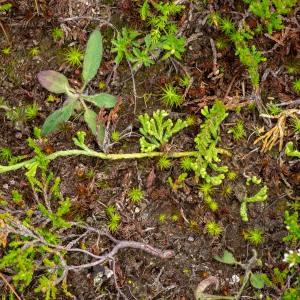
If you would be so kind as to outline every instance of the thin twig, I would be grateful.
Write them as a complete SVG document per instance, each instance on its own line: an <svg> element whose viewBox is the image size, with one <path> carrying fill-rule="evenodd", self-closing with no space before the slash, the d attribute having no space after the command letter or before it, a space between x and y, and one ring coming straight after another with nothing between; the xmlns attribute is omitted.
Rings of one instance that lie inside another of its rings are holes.
<svg viewBox="0 0 300 300"><path fill-rule="evenodd" d="M132 81L133 88L134 104L134 115L136 114L137 100L136 84L135 81L133 70L130 62L129 61L128 59L127 62L131 73Z"/></svg>
<svg viewBox="0 0 300 300"><path fill-rule="evenodd" d="M1 21L0 22L0 26L2 30L7 41L10 43L9 37L8 36L3 25Z"/></svg>
<svg viewBox="0 0 300 300"><path fill-rule="evenodd" d="M219 74L219 71L217 65L217 53L214 41L211 37L210 40L210 42L213 54L213 75L215 76Z"/></svg>
<svg viewBox="0 0 300 300"><path fill-rule="evenodd" d="M0 276L5 283L16 297L18 300L22 300L22 299L17 293L14 288L8 281L2 273L0 271Z"/></svg>

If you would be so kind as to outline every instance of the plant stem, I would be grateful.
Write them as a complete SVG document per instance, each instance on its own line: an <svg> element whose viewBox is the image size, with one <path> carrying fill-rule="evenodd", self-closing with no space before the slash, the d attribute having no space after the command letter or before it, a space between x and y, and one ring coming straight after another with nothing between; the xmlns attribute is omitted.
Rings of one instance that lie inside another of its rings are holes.
<svg viewBox="0 0 300 300"><path fill-rule="evenodd" d="M102 152L98 152L88 148L89 149L83 150L78 149L64 150L58 151L51 154L46 157L47 159L51 161L59 157L74 156L82 155L86 156L99 158L105 160L114 160L133 159L152 158L157 157L166 156L170 158L179 158L191 156L198 156L198 151L178 152L172 152L168 153L164 152L135 153L108 154ZM14 165L6 166L0 165L0 174L20 169L34 162L35 162L35 158L34 158L18 163ZM217 149L220 154L230 155L229 151L222 149Z"/></svg>
<svg viewBox="0 0 300 300"><path fill-rule="evenodd" d="M106 154L101 152L97 152L92 150L83 150L73 149L71 150L66 150L58 151L47 156L50 161L55 159L59 157L73 156L82 155L86 156L95 157L106 160L112 160L133 159L148 158L159 157L167 154L162 152L139 153L117 154ZM5 173L11 171L17 170L24 167L29 164L34 162L36 158L33 158L28 160L18 163L14 165L6 166L0 165L0 173ZM168 154L168 157L173 158L179 158L189 156L195 156L198 152L174 152Z"/></svg>

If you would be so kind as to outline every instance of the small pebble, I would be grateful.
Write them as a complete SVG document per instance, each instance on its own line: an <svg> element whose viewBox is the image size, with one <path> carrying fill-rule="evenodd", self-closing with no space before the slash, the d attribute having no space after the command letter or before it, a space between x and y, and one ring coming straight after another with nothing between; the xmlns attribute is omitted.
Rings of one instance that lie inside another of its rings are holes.
<svg viewBox="0 0 300 300"><path fill-rule="evenodd" d="M190 236L188 238L189 243L190 242L194 242L194 237Z"/></svg>
<svg viewBox="0 0 300 300"><path fill-rule="evenodd" d="M240 282L240 277L238 275L234 274L234 276L233 274L229 282L230 285L233 285Z"/></svg>

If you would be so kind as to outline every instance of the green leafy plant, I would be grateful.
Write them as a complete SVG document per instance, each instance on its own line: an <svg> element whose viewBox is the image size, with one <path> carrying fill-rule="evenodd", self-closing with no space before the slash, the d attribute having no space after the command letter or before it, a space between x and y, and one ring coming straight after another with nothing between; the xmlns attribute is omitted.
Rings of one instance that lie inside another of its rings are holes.
<svg viewBox="0 0 300 300"><path fill-rule="evenodd" d="M33 57L38 56L40 52L40 51L38 47L34 47L29 50L29 54Z"/></svg>
<svg viewBox="0 0 300 300"><path fill-rule="evenodd" d="M165 213L161 213L160 215L159 213L158 220L160 223L165 223L167 219L167 215Z"/></svg>
<svg viewBox="0 0 300 300"><path fill-rule="evenodd" d="M38 211L28 210L24 212L23 216L16 217L9 212L1 211L0 215L1 227L5 227L8 233L13 233L11 238L3 255L0 260L0 269L9 269L11 274L13 283L17 291L23 292L31 283L36 273L39 273L39 278L34 292L39 293L43 293L46 299L56 299L57 289L54 285L59 284L58 278L63 274L62 270L64 262L64 252L52 249L61 242L60 237L55 233L58 229L62 231L71 227L70 223L64 220L64 216L69 212L71 204L68 198L64 199L60 193L59 184L59 178L54 178L53 173L47 173L46 167L47 163L41 161L41 165L36 164L31 166L27 173L27 178L31 184L36 199L39 199L39 195L48 195L45 199L45 204L38 202ZM21 194L17 191L12 192L14 202L20 202L22 198ZM60 201L57 206L56 210L51 207L50 200L55 200L58 193ZM38 216L42 221L41 225L36 225L35 217ZM31 145L35 147L35 151L38 152L38 147L31 141ZM41 166L41 173L36 172ZM41 152L39 157L42 158Z"/></svg>
<svg viewBox="0 0 300 300"><path fill-rule="evenodd" d="M158 110L153 113L152 119L147 113L139 116L139 120L142 126L140 129L140 133L144 136L140 138L140 144L142 152L150 152L154 150L167 143L173 135L177 133L188 126L189 124L185 121L178 119L174 125L173 120L169 119L165 120L168 115L166 111L162 110Z"/></svg>
<svg viewBox="0 0 300 300"><path fill-rule="evenodd" d="M298 212L291 213L287 211L285 211L284 218L284 222L288 231L288 235L282 240L285 242L295 242L300 240L300 228L299 217Z"/></svg>
<svg viewBox="0 0 300 300"><path fill-rule="evenodd" d="M205 226L205 228L208 234L214 237L217 237L221 235L219 234L221 234L223 230L221 225L220 225L214 221L212 221L208 222Z"/></svg>
<svg viewBox="0 0 300 300"><path fill-rule="evenodd" d="M176 89L174 88L172 84L168 84L163 89L163 93L161 98L164 103L168 106L172 107L174 106L178 106L182 103L183 99L183 97L177 93Z"/></svg>
<svg viewBox="0 0 300 300"><path fill-rule="evenodd" d="M121 32L119 32L116 38L112 40L113 47L111 52L116 53L115 63L119 64L125 57L130 62L134 63L133 69L137 69L142 66L146 66L147 67L153 64L155 59L162 53L162 59L166 59L170 57L175 57L181 60L181 56L184 51L185 39L177 36L178 30L174 22L170 21L172 17L184 9L184 5L177 5L174 1L156 2L145 0L140 8L140 13L141 19L149 24L150 28L150 33L143 35L139 32L133 29L123 28Z"/></svg>
<svg viewBox="0 0 300 300"><path fill-rule="evenodd" d="M224 104L220 101L216 101L210 110L207 106L200 111L205 118L204 122L200 126L200 131L194 140L195 142L195 147L198 152L198 157L193 161L192 168L195 173L196 177L200 177L204 179L204 181L213 185L220 185L222 181L225 177L224 173L228 171L228 167L220 167L216 164L221 161L219 157L218 158L219 151L216 145L220 138L219 136L220 126L222 122L227 116ZM209 167L216 172L221 174L215 176L211 176L207 173Z"/></svg>
<svg viewBox="0 0 300 300"><path fill-rule="evenodd" d="M38 114L39 108L39 106L35 103L26 105L22 105L15 107L11 107L3 100L0 104L0 109L6 110L5 111L5 115L10 121L14 123L14 126L18 129L22 129L24 125L26 122L36 118Z"/></svg>
<svg viewBox="0 0 300 300"><path fill-rule="evenodd" d="M120 215L117 211L116 207L113 205L111 205L106 208L106 215L108 216L109 220L108 227L111 232L113 232L117 231L118 228L121 220L121 216Z"/></svg>
<svg viewBox="0 0 300 300"><path fill-rule="evenodd" d="M232 181L234 181L236 179L237 175L235 172L231 171L230 170L227 174L227 178Z"/></svg>
<svg viewBox="0 0 300 300"><path fill-rule="evenodd" d="M75 47L71 47L67 49L64 55L65 59L65 60L69 65L77 67L81 66L82 62L83 54L79 49L80 48Z"/></svg>
<svg viewBox="0 0 300 300"><path fill-rule="evenodd" d="M240 214L243 221L246 222L248 221L247 206L250 203L263 202L267 199L268 195L268 188L267 186L263 186L255 195L251 196L246 196L243 200L241 204L240 210Z"/></svg>
<svg viewBox="0 0 300 300"><path fill-rule="evenodd" d="M187 88L191 83L192 82L192 78L188 75L184 75L180 80L180 85Z"/></svg>
<svg viewBox="0 0 300 300"><path fill-rule="evenodd" d="M114 130L111 134L111 138L113 142L118 142L120 140L121 136L120 132L115 130L115 132Z"/></svg>
<svg viewBox="0 0 300 300"><path fill-rule="evenodd" d="M7 147L1 147L0 150L0 160L8 163L11 159L12 159L13 155L11 148Z"/></svg>
<svg viewBox="0 0 300 300"><path fill-rule="evenodd" d="M11 54L11 47L6 47L2 49L1 50L2 54L7 56Z"/></svg>
<svg viewBox="0 0 300 300"><path fill-rule="evenodd" d="M128 196L132 202L137 203L138 203L143 199L145 194L144 191L137 187L135 188L131 188L128 193Z"/></svg>
<svg viewBox="0 0 300 300"><path fill-rule="evenodd" d="M183 188L185 179L186 179L188 175L187 173L183 173L181 174L174 180L170 177L168 177L167 181L168 183L171 187L173 191L177 191L178 189Z"/></svg>
<svg viewBox="0 0 300 300"><path fill-rule="evenodd" d="M258 178L258 177L254 175L255 176L247 177L246 184L248 187L251 183L254 184L258 185L262 182L261 178Z"/></svg>
<svg viewBox="0 0 300 300"><path fill-rule="evenodd" d="M180 165L181 169L185 172L191 171L192 169L192 167L193 159L189 157L186 157L182 159L180 163Z"/></svg>
<svg viewBox="0 0 300 300"><path fill-rule="evenodd" d="M234 139L237 140L238 140L242 139L246 137L246 134L244 126L244 122L241 120L239 120L231 129L227 132L232 134Z"/></svg>
<svg viewBox="0 0 300 300"><path fill-rule="evenodd" d="M102 37L99 30L95 30L90 36L87 45L84 57L82 75L83 84L81 89L75 89L70 86L66 77L62 74L52 70L43 71L38 74L38 79L41 85L52 93L59 94L66 93L67 98L62 108L58 109L48 116L43 125L42 129L42 133L46 135L51 133L57 129L59 125L69 120L76 110L84 110L84 119L90 129L96 138L99 145L101 146L104 140L105 130L103 121L99 120L95 111L88 107L88 103L100 108L111 108L115 106L116 102L116 97L106 93L101 93L93 95L86 95L85 90L88 84L96 75L101 62L103 49L102 42Z"/></svg>
<svg viewBox="0 0 300 300"><path fill-rule="evenodd" d="M64 37L64 33L62 29L58 27L54 27L52 30L51 35L52 33L52 37L54 41L58 41L62 39Z"/></svg>
<svg viewBox="0 0 300 300"><path fill-rule="evenodd" d="M16 203L18 204L22 202L23 201L23 197L21 193L17 190L13 190L11 194L12 194L12 200Z"/></svg>
<svg viewBox="0 0 300 300"><path fill-rule="evenodd" d="M274 116L279 115L282 111L282 109L274 103L272 102L271 102L267 104L267 108L269 113Z"/></svg>
<svg viewBox="0 0 300 300"><path fill-rule="evenodd" d="M283 15L290 13L293 7L297 4L297 0L244 0L244 2L249 4L249 11L260 18L266 27L269 34L272 34L274 30L281 30L283 27Z"/></svg>
<svg viewBox="0 0 300 300"><path fill-rule="evenodd" d="M139 42L135 41L135 39L140 35L137 31L123 27L121 32L118 32L117 38L113 40L112 41L112 45L114 46L111 51L114 53L118 53L115 59L116 63L118 64L125 58L130 61L131 61L135 58L134 57L132 53L132 49L134 49L134 47L139 47Z"/></svg>
<svg viewBox="0 0 300 300"><path fill-rule="evenodd" d="M27 120L31 120L36 118L38 114L39 108L39 106L35 103L31 104L33 105L29 105L25 107L25 112L27 119Z"/></svg>
<svg viewBox="0 0 300 300"><path fill-rule="evenodd" d="M262 243L263 239L263 232L262 230L258 228L253 228L255 229L250 229L244 232L244 238L247 240L252 244L256 246Z"/></svg>
<svg viewBox="0 0 300 300"><path fill-rule="evenodd" d="M246 287L248 282L256 289L261 289L266 286L270 286L271 282L266 274L262 273L254 272L251 270L260 266L261 266L261 260L257 258L257 253L253 248L253 255L247 263L243 263L237 260L231 252L225 250L222 256L215 256L214 258L218 261L225 264L232 265L236 265L241 267L245 272L243 279L242 284L238 292L235 296L229 297L227 299L240 299ZM200 299L206 299L213 295L200 295L208 297ZM213 296L214 299L220 299L216 296Z"/></svg>
<svg viewBox="0 0 300 300"><path fill-rule="evenodd" d="M300 134L300 119L296 116L292 118L292 126L295 133L296 134Z"/></svg>
<svg viewBox="0 0 300 300"><path fill-rule="evenodd" d="M294 91L298 94L300 94L300 79L298 79L293 82L293 87Z"/></svg>
<svg viewBox="0 0 300 300"><path fill-rule="evenodd" d="M300 158L300 151L299 151L296 149L295 149L292 141L291 141L286 144L285 153L287 156Z"/></svg>
<svg viewBox="0 0 300 300"><path fill-rule="evenodd" d="M170 158L169 160L167 156L163 156L161 157L160 157L157 164L158 166L161 170L168 169L170 168L171 164Z"/></svg>
<svg viewBox="0 0 300 300"><path fill-rule="evenodd" d="M11 3L7 3L5 4L1 4L0 7L0 12L3 12L11 10L12 6L12 4Z"/></svg>

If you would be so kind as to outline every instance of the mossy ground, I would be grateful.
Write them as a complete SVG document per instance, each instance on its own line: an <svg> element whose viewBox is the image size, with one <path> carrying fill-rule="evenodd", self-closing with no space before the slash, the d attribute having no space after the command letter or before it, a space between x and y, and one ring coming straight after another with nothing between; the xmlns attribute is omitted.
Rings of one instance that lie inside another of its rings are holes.
<svg viewBox="0 0 300 300"><path fill-rule="evenodd" d="M264 263L263 271L270 275L275 267L283 268L282 259L285 248L282 239L286 232L283 222L283 215L290 197L299 197L300 175L300 163L280 159L277 145L270 153L262 154L258 145L252 144L256 137L255 132L265 126L257 111L245 107L239 112L232 110L222 127L220 146L232 152L232 157L223 157L223 163L238 175L235 181L225 180L224 185L232 187L232 193L224 197L220 191L214 194L220 208L213 214L199 196L199 184L189 177L183 189L173 192L167 183L168 176L176 177L181 173L179 160L174 160L170 169L162 170L157 166L157 159L112 162L83 157L60 158L51 163L51 169L62 178L62 192L71 197L73 205L70 218L78 218L93 223L100 228L106 226L107 222L103 205L116 204L122 218L121 225L115 234L116 238L142 241L163 249L173 249L176 254L174 259L164 261L134 250L127 250L118 255L117 267L119 285L123 287L127 295L134 295L135 299L193 299L193 290L200 280L210 275L218 276L221 283L220 294L233 295L239 287L228 283L233 274L243 275L239 269L222 265L212 258L226 248L233 252L239 260L243 261L250 257L249 251L251 247L243 237L243 232L249 228L259 227L264 233L263 243L256 247ZM47 69L62 70L74 85L80 76L80 68L75 69L62 62L61 45L51 39L51 29L60 25L65 29L64 47L73 42L83 50L88 35L87 28L91 28L111 16L111 22L118 27L127 26L137 27L142 22L138 18L137 3L131 0L113 1L89 1L88 6L82 1L40 1L40 15L35 14L33 1L13 1L13 10L0 18L9 37L9 42L1 34L0 42L3 47L10 46L12 50L10 56L0 55L0 95L12 106L17 106L21 103L38 103L40 110L37 118L25 124L21 130L16 130L12 123L6 119L4 113L0 110L0 147L11 147L15 155L30 154L26 141L35 126L41 126L47 115L60 106L63 100L60 96L56 102L46 102L48 94L38 83L36 76L39 71ZM182 106L172 109L172 117L194 115L197 123L177 135L169 146L173 151L191 150L199 127L201 107L212 104L216 98L222 99L226 96L244 96L250 98L252 88L245 70L236 57L232 45L218 51L218 64L221 76L208 77L212 71L213 59L209 39L226 38L202 20L207 16L206 6L200 1L198 11L186 31L187 37L200 33L198 38L190 43L181 63L189 72L193 79L193 83ZM177 85L183 74L181 66L169 61L159 61L152 67L139 70L135 76L137 95L137 112L133 114L134 100L130 70L125 62L121 64L107 87L108 91L123 98L114 127L120 132L131 124L133 131L138 132L137 115L146 112L150 113L159 108L165 108L160 99L161 89L167 82ZM79 299L101 299L117 299L113 280L108 280L100 287L94 287L93 278L100 271L96 268L68 275L69 291ZM267 203L250 205L248 224L242 222L239 213L239 196L243 191L245 183L244 174L259 176L270 189ZM295 100L297 96L291 89L295 76L282 71L278 76L269 75L261 85L263 102L271 97L282 103ZM268 57L268 61L261 66L261 75L270 67L274 72L299 56L299 26L297 35L293 32ZM44 146L50 151L73 148L72 138L78 130L87 130L81 119L69 122L58 132L50 136ZM22 171L0 175L0 197L8 197L12 189L21 190L29 206L33 203L31 193ZM91 89L97 90L99 81L106 81L114 67L109 38L114 33L107 27L103 25L101 30L106 39L103 63L96 79L91 83ZM139 152L138 137L131 137L112 147L111 152ZM248 137L238 141L234 141L228 130L237 120L243 120ZM224 230L218 239L205 234L205 225L211 219L221 224ZM145 198L138 204L133 203L126 196L131 187L141 186L145 192ZM238 2L232 7L225 1L206 1L220 10L241 12ZM275 41L262 35L257 40L258 47L267 51L274 46ZM299 141L291 129L287 129L285 140ZM41 52L33 59L29 54L29 49L38 46ZM39 299L28 290L24 292L24 299ZM87 135L87 142L97 149L92 135ZM256 292L249 287L244 294L255 297ZM166 222L159 222L159 214L167 214ZM96 241L87 239L86 247L91 248ZM183 22L188 16L188 8L178 22ZM73 265L79 260L75 255L70 258ZM287 21L290 26L296 26L291 17ZM94 170L94 177L88 177L89 170ZM175 223L171 217L179 215ZM4 291L6 287L0 284L0 290ZM276 38L280 40L280 33L275 33ZM195 225L187 224L185 218ZM63 294L57 299L66 299Z"/></svg>

